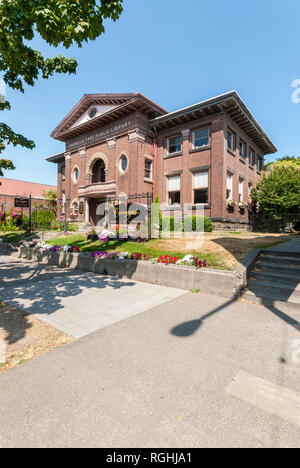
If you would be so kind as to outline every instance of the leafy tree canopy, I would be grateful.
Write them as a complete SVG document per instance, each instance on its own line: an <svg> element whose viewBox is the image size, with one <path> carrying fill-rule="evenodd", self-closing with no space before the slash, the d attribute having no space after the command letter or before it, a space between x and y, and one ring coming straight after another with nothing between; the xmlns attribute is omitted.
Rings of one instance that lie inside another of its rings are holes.
<svg viewBox="0 0 300 468"><path fill-rule="evenodd" d="M40 75L47 79L56 73L71 74L76 73L77 63L76 58L67 58L60 55L48 58L43 57L41 52L30 47L30 41L34 39L35 35L39 34L46 43L55 47L61 45L68 49L74 44L82 48L83 43L94 40L105 32L104 23L105 19L117 20L123 9L122 4L124 0L0 0L0 73L5 83L11 88L24 92L25 84L32 86ZM13 132L13 130L4 123L0 123L0 153L4 151L9 143L32 149L35 145L33 141ZM14 169L13 163L8 160L0 160L0 175L2 175L2 169ZM10 110L10 104L0 97L0 110Z"/></svg>
<svg viewBox="0 0 300 468"><path fill-rule="evenodd" d="M289 214L300 213L300 158L292 157L285 157L269 165L262 180L252 192L252 200L259 203L261 211L276 218Z"/></svg>

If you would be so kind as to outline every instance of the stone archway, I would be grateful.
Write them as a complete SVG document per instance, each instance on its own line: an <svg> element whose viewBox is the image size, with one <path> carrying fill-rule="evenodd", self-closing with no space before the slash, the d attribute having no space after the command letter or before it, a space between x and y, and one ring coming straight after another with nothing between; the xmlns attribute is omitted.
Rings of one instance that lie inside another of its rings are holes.
<svg viewBox="0 0 300 468"><path fill-rule="evenodd" d="M87 164L86 174L88 175L92 175L93 167L96 162L97 161L101 159L102 159L105 165L105 169L107 172L108 168L108 159L106 155L104 153L98 152L99 153L95 153L89 160Z"/></svg>

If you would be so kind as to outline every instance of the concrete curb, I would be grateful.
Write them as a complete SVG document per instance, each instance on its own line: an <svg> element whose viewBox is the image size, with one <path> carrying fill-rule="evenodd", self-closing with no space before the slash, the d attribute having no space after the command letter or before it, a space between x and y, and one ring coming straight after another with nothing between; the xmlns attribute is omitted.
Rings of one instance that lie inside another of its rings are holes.
<svg viewBox="0 0 300 468"><path fill-rule="evenodd" d="M233 271L235 277L236 291L236 296L240 296L241 292L244 290L248 283L250 272L253 266L261 253L261 249L253 249L242 261L238 267Z"/></svg>
<svg viewBox="0 0 300 468"><path fill-rule="evenodd" d="M19 258L22 258L44 264L53 265L63 268L78 269L83 271L124 278L186 290L198 290L203 293L232 298L238 297L240 293L247 283L247 273L255 261L260 251L253 251L248 255L243 263L233 272L209 269L198 270L194 268L190 267L171 265L153 264L149 262L126 260L94 259L89 255L84 253L78 254L45 251L22 246L13 255Z"/></svg>

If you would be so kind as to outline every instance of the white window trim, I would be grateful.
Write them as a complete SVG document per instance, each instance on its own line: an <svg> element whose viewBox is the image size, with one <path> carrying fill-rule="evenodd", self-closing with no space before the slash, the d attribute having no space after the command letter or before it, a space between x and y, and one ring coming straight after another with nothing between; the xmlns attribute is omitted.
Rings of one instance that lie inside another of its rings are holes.
<svg viewBox="0 0 300 468"><path fill-rule="evenodd" d="M226 181L226 194L228 190L229 192L230 190L230 195L231 196L227 197L227 201L233 199L233 175L231 173L227 172ZM228 182L229 176L231 181L231 186L229 190L228 186Z"/></svg>
<svg viewBox="0 0 300 468"><path fill-rule="evenodd" d="M153 160L149 158L145 158L145 171L146 173L146 162L150 163L151 165L150 177L147 177L145 173L145 177L145 178L152 181L153 179Z"/></svg>
<svg viewBox="0 0 300 468"><path fill-rule="evenodd" d="M243 202L244 200L244 179L239 178L239 202Z"/></svg>

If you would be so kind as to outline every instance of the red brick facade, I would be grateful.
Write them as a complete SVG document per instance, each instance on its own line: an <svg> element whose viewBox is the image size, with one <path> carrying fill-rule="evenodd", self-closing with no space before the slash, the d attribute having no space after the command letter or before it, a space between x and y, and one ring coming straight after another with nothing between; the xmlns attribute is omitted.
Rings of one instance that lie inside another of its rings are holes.
<svg viewBox="0 0 300 468"><path fill-rule="evenodd" d="M208 188L204 189L206 200L204 204L205 214L217 222L240 223L246 225L249 211L238 206L228 209L226 202L228 197L227 176L232 175L232 199L237 203L242 200L247 203L249 184L255 185L261 176L264 155L274 153L276 149L250 113L235 91L227 94L170 114L140 94L124 95L86 95L55 130L51 136L66 142L66 152L52 157L47 160L58 164L58 195L61 200L68 201L70 206L67 210L68 218L76 214L81 221L97 222L96 206L110 196L114 196L152 193L154 198L158 195L166 210L174 211L181 205L189 203L195 208L194 182L199 175L204 175L204 180L208 179ZM195 141L200 129L209 136L203 145ZM177 183L176 195L167 192L170 183ZM255 157L254 164L249 164L249 150L254 152ZM228 138L232 138L232 149L228 149ZM88 117L92 109L96 109L93 118ZM244 153L244 157L240 157L240 141ZM128 162L121 168L121 158ZM178 147L172 146L175 141ZM176 140L168 139L176 136Z"/></svg>

